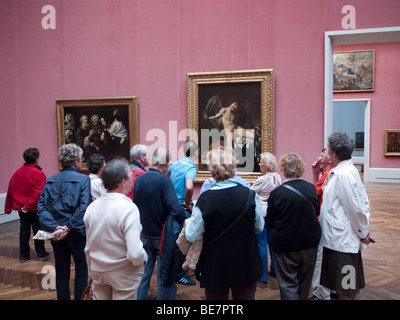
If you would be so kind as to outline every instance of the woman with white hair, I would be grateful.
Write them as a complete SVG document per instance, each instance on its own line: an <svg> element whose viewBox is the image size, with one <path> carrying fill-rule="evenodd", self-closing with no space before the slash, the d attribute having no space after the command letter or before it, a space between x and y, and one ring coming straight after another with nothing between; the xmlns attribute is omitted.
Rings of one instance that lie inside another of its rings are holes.
<svg viewBox="0 0 400 320"><path fill-rule="evenodd" d="M282 184L281 176L276 172L277 164L276 157L271 153L265 152L260 155L259 165L262 175L253 184L250 188L258 194L261 200L262 211L265 220L267 209L269 196L274 189ZM261 233L257 234L257 241L263 265L263 273L259 281L265 283L268 281L268 236L266 226ZM275 275L271 246L269 246L271 259L271 274Z"/></svg>
<svg viewBox="0 0 400 320"><path fill-rule="evenodd" d="M229 290L232 290L232 298L236 300L249 300L254 299L256 288L256 281L260 278L262 265L257 245L256 232L262 231L264 224L259 197L255 192L243 186L232 178L236 170L236 160L233 156L232 152L221 149L214 149L208 153L208 166L212 176L218 182L208 190L201 194L193 210L192 216L186 228L185 234L188 241L193 243L198 240L203 239L203 248L196 269L196 275L201 287L205 288L206 300L228 300Z"/></svg>

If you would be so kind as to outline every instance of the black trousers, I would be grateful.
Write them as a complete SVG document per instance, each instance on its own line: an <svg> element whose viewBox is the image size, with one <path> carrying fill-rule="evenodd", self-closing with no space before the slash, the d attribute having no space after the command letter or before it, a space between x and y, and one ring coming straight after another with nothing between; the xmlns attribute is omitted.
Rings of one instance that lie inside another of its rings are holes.
<svg viewBox="0 0 400 320"><path fill-rule="evenodd" d="M19 237L20 249L20 258L26 258L30 256L30 247L29 243L31 234L31 229L32 229L34 236L40 228L40 223L36 212L28 211L26 214L19 210L20 224L20 233ZM44 240L34 240L34 244L38 257L48 255L45 249L45 245Z"/></svg>
<svg viewBox="0 0 400 320"><path fill-rule="evenodd" d="M86 236L81 236L69 234L64 239L57 241L51 241L53 248L55 260L56 278L56 287L58 300L70 300L70 286L71 260L71 256L73 257L75 266L75 273L74 296L74 300L80 300L82 294L87 284L88 274L88 269L84 250L86 243Z"/></svg>
<svg viewBox="0 0 400 320"><path fill-rule="evenodd" d="M205 288L206 300L228 300L229 294L230 289L232 293L232 300L254 300L257 287L257 281L247 286L243 287L231 288Z"/></svg>

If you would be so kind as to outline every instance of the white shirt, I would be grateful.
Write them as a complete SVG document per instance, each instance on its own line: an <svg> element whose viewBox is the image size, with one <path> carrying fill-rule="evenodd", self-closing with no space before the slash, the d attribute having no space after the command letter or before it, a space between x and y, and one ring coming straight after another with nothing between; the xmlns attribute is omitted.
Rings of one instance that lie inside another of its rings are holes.
<svg viewBox="0 0 400 320"><path fill-rule="evenodd" d="M257 193L259 195L261 202L262 207L263 215L265 218L267 212L268 200L270 194L274 189L282 184L282 181L280 175L276 172L268 172L268 173L260 177L255 181L251 187L251 189Z"/></svg>
<svg viewBox="0 0 400 320"><path fill-rule="evenodd" d="M365 247L360 241L368 235L368 230L370 210L368 197L360 177L358 171L354 166L352 160L346 160L340 162L336 167L332 169L328 175L328 183L324 191L320 217L320 223L322 231L321 245L330 249L341 252L356 253Z"/></svg>
<svg viewBox="0 0 400 320"><path fill-rule="evenodd" d="M95 174L91 173L89 176L91 181L91 191L92 201L96 200L97 199L102 195L100 194L106 193L107 190L105 188L101 179Z"/></svg>
<svg viewBox="0 0 400 320"><path fill-rule="evenodd" d="M137 207L130 198L120 193L105 193L98 199L89 205L84 216L87 238L85 252L89 271L106 272L122 267L129 263L138 266L147 262L147 255L143 247L140 235L142 228L140 221L139 211Z"/></svg>

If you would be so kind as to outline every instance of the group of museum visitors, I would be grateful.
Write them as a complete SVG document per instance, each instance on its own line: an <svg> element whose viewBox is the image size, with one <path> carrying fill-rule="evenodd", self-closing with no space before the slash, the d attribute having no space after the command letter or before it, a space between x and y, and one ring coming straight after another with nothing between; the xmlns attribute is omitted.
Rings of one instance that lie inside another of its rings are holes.
<svg viewBox="0 0 400 320"><path fill-rule="evenodd" d="M355 144L345 133L337 132L330 135L327 146L312 166L314 181L309 183L301 178L305 170L305 163L298 153L290 152L283 154L277 162L273 153L260 153L258 164L262 173L252 184L236 174L237 162L235 152L229 147L218 147L207 152L206 161L211 177L203 183L197 201L193 201L199 153L198 145L189 139L183 146L184 156L171 165L171 152L161 147L151 152L146 145L135 145L131 150L131 163L124 159L107 160L100 154L94 154L86 162L90 175L81 173L83 166L83 149L76 144L68 143L59 148L57 157L63 170L47 179L39 165L40 153L35 147L24 151L24 165L15 172L10 181L5 202L5 212L18 211L20 219L20 263L30 260L29 242L32 232L45 231L51 239L55 262L57 298L61 300L71 299L70 284L72 256L75 270L73 294L75 299L80 299L86 287L90 286L95 300L155 299L172 300L176 298L177 284L192 285L198 281L208 300L219 299L251 300L255 298L258 283L267 283L269 275L277 278L281 299L329 299L333 293L340 299L359 299L360 290L365 286L361 250L374 240L368 232L369 218L369 201L358 171L350 160ZM34 240L38 260L47 261L50 255L45 248L45 240ZM150 282L153 272L157 272L156 296L150 294ZM351 265L351 274L344 272Z"/></svg>

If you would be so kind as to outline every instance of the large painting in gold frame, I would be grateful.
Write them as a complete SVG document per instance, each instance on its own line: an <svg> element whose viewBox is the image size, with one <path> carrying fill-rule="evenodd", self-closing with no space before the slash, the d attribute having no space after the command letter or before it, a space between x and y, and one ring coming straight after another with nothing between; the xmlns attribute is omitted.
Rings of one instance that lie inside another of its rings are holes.
<svg viewBox="0 0 400 320"><path fill-rule="evenodd" d="M76 99L56 100L58 132L58 148L64 144L73 142L81 146L84 152L83 157L83 166L82 171L88 171L87 166L87 161L90 155L96 153L104 154L106 161L116 158L124 158L130 161L130 148L139 142L138 117L138 99L135 95L130 97L93 98L91 99Z"/></svg>
<svg viewBox="0 0 400 320"><path fill-rule="evenodd" d="M238 165L237 174L248 181L253 182L261 175L258 163L259 154L263 152L275 153L274 102L274 74L273 69L265 69L261 70L252 70L221 72L187 73L188 132L188 137L198 143L200 148L199 157L197 165L198 171L195 182L202 182L210 177L206 162L205 156L210 149L219 145L223 145L232 139L232 144L235 149ZM227 132L232 129L233 137L228 137L221 132ZM235 103L237 107L232 107Z"/></svg>

